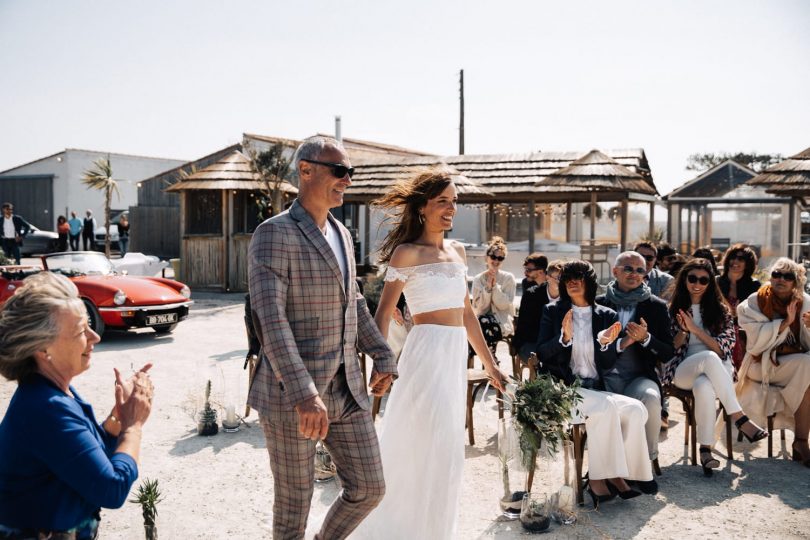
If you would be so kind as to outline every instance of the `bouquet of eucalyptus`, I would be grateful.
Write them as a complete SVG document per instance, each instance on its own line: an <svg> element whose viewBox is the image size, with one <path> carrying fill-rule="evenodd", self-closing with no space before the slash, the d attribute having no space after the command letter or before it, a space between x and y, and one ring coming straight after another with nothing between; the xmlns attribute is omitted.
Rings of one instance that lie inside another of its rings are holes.
<svg viewBox="0 0 810 540"><path fill-rule="evenodd" d="M534 463L543 443L550 456L557 452L560 442L567 439L567 425L571 419L571 413L582 399L578 392L580 385L579 379L569 386L548 374L537 375L534 380L521 382L517 387L511 399L512 414L519 434L519 442L522 461L528 470L534 469Z"/></svg>

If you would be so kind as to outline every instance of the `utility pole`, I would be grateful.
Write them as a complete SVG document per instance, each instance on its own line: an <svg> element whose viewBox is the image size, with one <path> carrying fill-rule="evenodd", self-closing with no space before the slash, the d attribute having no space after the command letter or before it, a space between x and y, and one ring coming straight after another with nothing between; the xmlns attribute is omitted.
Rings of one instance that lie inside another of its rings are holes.
<svg viewBox="0 0 810 540"><path fill-rule="evenodd" d="M460 113L459 136L459 155L464 155L464 71L463 68L460 72Z"/></svg>

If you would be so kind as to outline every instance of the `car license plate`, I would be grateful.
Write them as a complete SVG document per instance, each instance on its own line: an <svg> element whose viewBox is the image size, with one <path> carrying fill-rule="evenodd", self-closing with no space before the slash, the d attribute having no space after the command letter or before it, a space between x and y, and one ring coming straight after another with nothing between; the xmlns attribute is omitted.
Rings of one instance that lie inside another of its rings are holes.
<svg viewBox="0 0 810 540"><path fill-rule="evenodd" d="M171 324L177 322L178 318L177 313L167 313L163 314L148 315L146 318L146 324L150 326L157 325L167 324Z"/></svg>

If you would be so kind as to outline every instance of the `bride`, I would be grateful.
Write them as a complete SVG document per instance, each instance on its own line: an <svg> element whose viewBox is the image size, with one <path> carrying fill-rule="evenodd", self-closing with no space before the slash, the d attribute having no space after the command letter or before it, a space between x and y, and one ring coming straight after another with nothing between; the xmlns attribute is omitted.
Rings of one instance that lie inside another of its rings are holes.
<svg viewBox="0 0 810 540"><path fill-rule="evenodd" d="M443 238L452 227L457 205L457 192L449 171L435 167L399 184L374 204L395 214L396 222L381 246L381 263L389 265L375 320L383 335L387 333L392 312L403 290L415 324L407 337L398 365L399 377L394 384L387 405L380 436L381 455L387 492L381 503L357 529L351 538L449 539L454 535L465 453L464 427L465 413L467 344L468 339L480 358L495 387L502 390L506 375L497 367L494 356L488 348L469 300L466 281L466 257L463 245Z"/></svg>

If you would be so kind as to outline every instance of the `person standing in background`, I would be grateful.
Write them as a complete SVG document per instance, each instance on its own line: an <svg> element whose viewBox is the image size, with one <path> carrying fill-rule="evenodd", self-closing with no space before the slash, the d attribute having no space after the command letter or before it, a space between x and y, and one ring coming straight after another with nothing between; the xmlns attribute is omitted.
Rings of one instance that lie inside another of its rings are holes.
<svg viewBox="0 0 810 540"><path fill-rule="evenodd" d="M24 237L30 232L31 226L27 221L20 216L13 213L13 205L6 201L2 206L2 227L0 227L0 238L2 242L2 248L6 256L15 260L15 264L19 265L21 261L21 257L20 248L23 242Z"/></svg>
<svg viewBox="0 0 810 540"><path fill-rule="evenodd" d="M77 216L75 210L70 212L71 217L68 221L69 229L69 237L70 249L73 251L79 251L79 241L82 230L82 221Z"/></svg>
<svg viewBox="0 0 810 540"><path fill-rule="evenodd" d="M62 252L67 251L68 242L68 238L70 227L65 216L59 215L57 219L58 247L58 251Z"/></svg>
<svg viewBox="0 0 810 540"><path fill-rule="evenodd" d="M96 228L96 221L92 214L92 212L89 208L86 212L86 216L83 221L82 228L83 250L85 251L92 250L94 241L94 232Z"/></svg>
<svg viewBox="0 0 810 540"><path fill-rule="evenodd" d="M128 219L126 215L122 215L117 226L118 227L119 241L119 248L121 257L125 256L127 252L129 237L130 225Z"/></svg>

